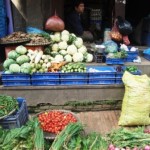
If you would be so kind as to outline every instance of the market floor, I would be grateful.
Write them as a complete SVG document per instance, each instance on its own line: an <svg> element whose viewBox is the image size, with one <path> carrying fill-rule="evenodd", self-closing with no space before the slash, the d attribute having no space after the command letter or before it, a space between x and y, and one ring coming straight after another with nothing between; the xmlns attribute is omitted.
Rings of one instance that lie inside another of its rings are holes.
<svg viewBox="0 0 150 150"><path fill-rule="evenodd" d="M77 115L82 123L85 125L85 129L86 133L93 132L97 132L102 134L106 134L110 132L112 129L116 129L119 128L118 123L119 118L120 114L120 111L118 110L113 110L111 111L102 111L86 112L81 112L77 114Z"/></svg>

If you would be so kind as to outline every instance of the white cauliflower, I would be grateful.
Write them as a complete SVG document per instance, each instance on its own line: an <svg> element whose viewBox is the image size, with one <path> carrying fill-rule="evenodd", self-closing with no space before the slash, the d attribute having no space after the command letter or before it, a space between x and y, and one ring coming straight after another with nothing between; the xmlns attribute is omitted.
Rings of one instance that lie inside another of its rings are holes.
<svg viewBox="0 0 150 150"><path fill-rule="evenodd" d="M64 57L64 60L67 62L72 62L72 56L68 54Z"/></svg>
<svg viewBox="0 0 150 150"><path fill-rule="evenodd" d="M54 61L56 62L60 62L64 61L63 56L58 54L58 55L55 56Z"/></svg>
<svg viewBox="0 0 150 150"><path fill-rule="evenodd" d="M93 55L89 53L86 53L85 62L92 62L93 60Z"/></svg>
<svg viewBox="0 0 150 150"><path fill-rule="evenodd" d="M61 40L66 42L69 41L69 35L67 34L65 34L61 36Z"/></svg>
<svg viewBox="0 0 150 150"><path fill-rule="evenodd" d="M84 58L82 53L80 52L78 52L74 54L73 57L73 61L76 62L82 62Z"/></svg>
<svg viewBox="0 0 150 150"><path fill-rule="evenodd" d="M64 29L61 33L61 35L69 35L70 34L69 31L65 30Z"/></svg>
<svg viewBox="0 0 150 150"><path fill-rule="evenodd" d="M63 41L59 43L58 42L58 46L60 50L64 50L67 49L68 45L67 46L67 42Z"/></svg>
<svg viewBox="0 0 150 150"><path fill-rule="evenodd" d="M60 50L59 53L64 56L68 53L67 52L66 50Z"/></svg>
<svg viewBox="0 0 150 150"><path fill-rule="evenodd" d="M83 45L78 49L78 52L81 52L83 54L87 52L87 48Z"/></svg>
<svg viewBox="0 0 150 150"><path fill-rule="evenodd" d="M60 32L55 32L54 37L54 41L56 42L60 42L61 36L60 37Z"/></svg>
<svg viewBox="0 0 150 150"><path fill-rule="evenodd" d="M57 52L59 48L58 44L56 43L52 45L52 51L53 51Z"/></svg>
<svg viewBox="0 0 150 150"><path fill-rule="evenodd" d="M82 38L78 37L77 37L74 43L77 48L79 48L83 45L83 41Z"/></svg>
<svg viewBox="0 0 150 150"><path fill-rule="evenodd" d="M69 45L67 48L67 53L71 55L75 54L76 52L77 54L77 49L75 45Z"/></svg>

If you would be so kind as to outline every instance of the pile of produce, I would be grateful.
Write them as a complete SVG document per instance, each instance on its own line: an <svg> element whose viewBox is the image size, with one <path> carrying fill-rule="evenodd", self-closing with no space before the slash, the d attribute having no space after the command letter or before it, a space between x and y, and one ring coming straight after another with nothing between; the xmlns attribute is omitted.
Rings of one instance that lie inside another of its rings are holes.
<svg viewBox="0 0 150 150"><path fill-rule="evenodd" d="M117 130L112 131L110 134L108 134L109 143L111 143L111 145L109 145L109 149L107 150L121 150L122 147L125 150L132 150L130 149L139 150L150 150L150 137L149 130L146 130L146 134L143 127L138 127L140 128L137 128L130 130L123 128L121 128Z"/></svg>
<svg viewBox="0 0 150 150"><path fill-rule="evenodd" d="M83 41L82 38L78 37L73 34L68 32L67 30L63 30L62 32L53 32L55 33L50 35L51 41L52 42L50 46L45 49L45 52L53 57L54 57L54 61L61 62L61 61L72 62L92 62L93 58L93 55L87 52L87 48L83 45Z"/></svg>
<svg viewBox="0 0 150 150"><path fill-rule="evenodd" d="M6 73L31 73L31 68L32 70L30 63L29 64L30 60L30 59L27 55L27 50L24 46L20 45L21 46L16 47L16 49L9 52L8 54L8 58L4 61L3 66Z"/></svg>
<svg viewBox="0 0 150 150"><path fill-rule="evenodd" d="M40 127L37 119L32 119L34 120L31 120L25 125L20 128L16 128L9 130L5 130L1 128L0 129L0 149L3 150L44 150L44 137L43 132Z"/></svg>
<svg viewBox="0 0 150 150"><path fill-rule="evenodd" d="M43 130L44 131L52 133L57 134L65 128L69 123L73 122L77 122L77 118L70 112L59 111L55 110L56 111L51 111L42 113L38 115L38 117L41 127Z"/></svg>
<svg viewBox="0 0 150 150"><path fill-rule="evenodd" d="M18 110L18 103L16 99L10 96L0 95L0 118L8 115L12 112L16 110L17 108Z"/></svg>
<svg viewBox="0 0 150 150"><path fill-rule="evenodd" d="M44 34L46 35L42 34L28 34L28 37L31 39L30 42L29 42L25 45L42 45L50 43L50 37L47 36L49 35Z"/></svg>
<svg viewBox="0 0 150 150"><path fill-rule="evenodd" d="M85 64L81 63L69 63L67 64L63 66L62 65L61 72L67 72L65 73L70 72L86 72L86 68Z"/></svg>
<svg viewBox="0 0 150 150"><path fill-rule="evenodd" d="M56 137L49 150L107 150L108 146L107 142L106 141L101 135L96 133L92 133L87 135L84 134L83 125L81 123L77 122L78 123L71 123L61 132Z"/></svg>
<svg viewBox="0 0 150 150"><path fill-rule="evenodd" d="M109 54L105 57L110 58L126 58L127 56L127 52L125 50L121 50L121 51L113 53L107 53Z"/></svg>
<svg viewBox="0 0 150 150"><path fill-rule="evenodd" d="M1 43L6 43L18 41L29 39L29 38L28 34L20 31L16 32L14 32L11 34L3 38L1 38Z"/></svg>

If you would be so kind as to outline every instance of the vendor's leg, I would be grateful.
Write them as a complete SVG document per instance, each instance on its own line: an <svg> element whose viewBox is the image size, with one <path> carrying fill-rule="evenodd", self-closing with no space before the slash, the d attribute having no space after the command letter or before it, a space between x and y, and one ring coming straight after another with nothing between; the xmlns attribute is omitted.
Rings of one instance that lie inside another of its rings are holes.
<svg viewBox="0 0 150 150"><path fill-rule="evenodd" d="M93 42L94 39L92 33L88 31L84 31L83 35L80 37L84 40L83 41L87 42L85 41Z"/></svg>

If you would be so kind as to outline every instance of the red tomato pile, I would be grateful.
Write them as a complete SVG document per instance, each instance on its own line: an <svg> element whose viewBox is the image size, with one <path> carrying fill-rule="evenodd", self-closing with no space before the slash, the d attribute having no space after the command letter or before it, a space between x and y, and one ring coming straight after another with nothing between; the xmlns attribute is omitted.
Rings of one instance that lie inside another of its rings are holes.
<svg viewBox="0 0 150 150"><path fill-rule="evenodd" d="M65 126L72 122L77 122L77 120L72 113L68 113L59 111L51 111L49 112L42 113L38 116L39 120L39 121L41 125L41 129L42 127L43 131L54 133L56 134L63 130Z"/></svg>

